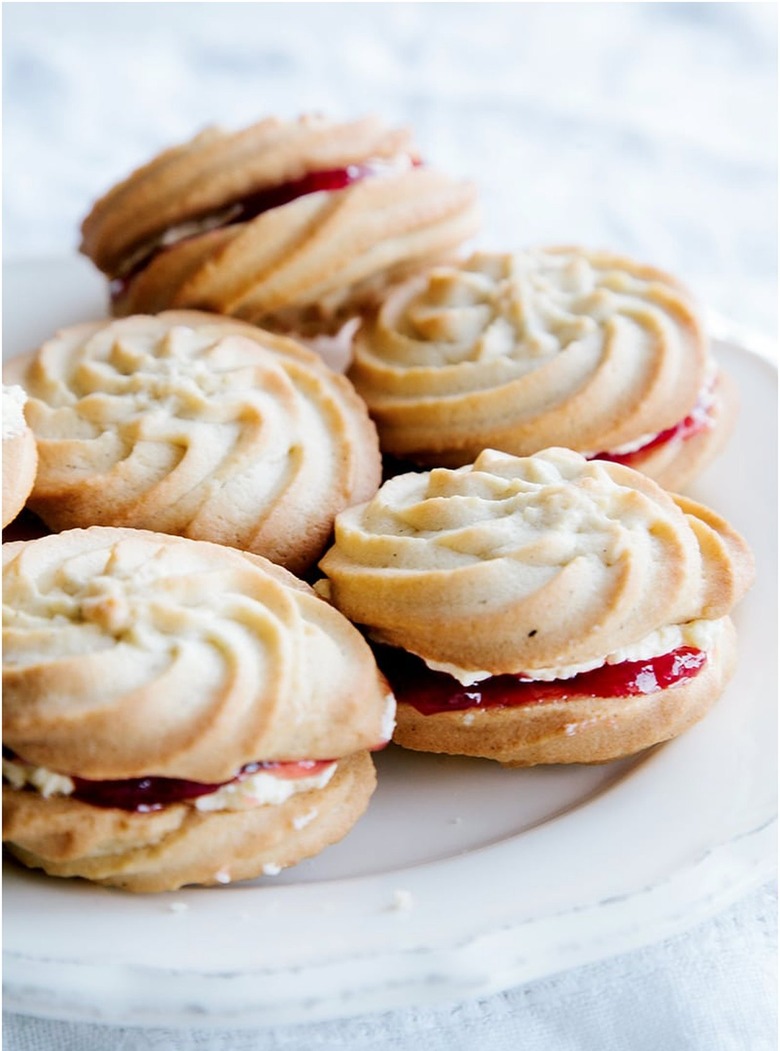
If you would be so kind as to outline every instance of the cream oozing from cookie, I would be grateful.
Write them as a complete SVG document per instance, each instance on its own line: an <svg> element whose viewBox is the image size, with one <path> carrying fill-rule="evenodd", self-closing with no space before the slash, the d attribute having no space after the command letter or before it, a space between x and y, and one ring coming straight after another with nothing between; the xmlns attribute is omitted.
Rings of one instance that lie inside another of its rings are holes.
<svg viewBox="0 0 780 1051"><path fill-rule="evenodd" d="M197 797L194 804L197 809L204 811L227 810L237 810L259 805L279 805L285 802L292 796L301 792L324 788L334 775L337 763L330 763L316 776L293 779L280 778L269 772L260 772L229 782L214 792Z"/></svg>
<svg viewBox="0 0 780 1051"><path fill-rule="evenodd" d="M183 795L172 804L169 799L175 798L176 786L166 785L168 800L164 803L155 802L153 783L135 791L132 783L115 785L103 790L99 781L90 783L86 792L87 801L96 805L106 806L113 805L123 809L145 812L167 805L191 805L199 811L208 812L245 810L257 806L281 805L294 795L323 788L328 784L336 770L337 762L316 765L323 767L310 776L281 776L273 770L261 769L255 772L241 773L231 780L220 785L204 786L202 794L187 796L188 781L182 783ZM45 798L57 796L79 796L80 783L78 779L27 763L17 757L11 758L4 756L2 760L3 780L16 789L31 789L37 791ZM137 780L144 782L154 780L153 776Z"/></svg>
<svg viewBox="0 0 780 1051"><path fill-rule="evenodd" d="M54 772L43 767L31 765L16 758L10 758L2 756L2 779L17 790L29 787L39 792L45 798L61 795L71 795L75 788L75 782L70 776Z"/></svg>
<svg viewBox="0 0 780 1051"><path fill-rule="evenodd" d="M712 651L719 638L725 622L725 617L715 620L696 620L683 624L668 625L652 632L637 642L589 661L557 667L535 668L532 675L524 676L520 673L519 678L523 681L551 682L570 679L585 672L604 666L643 660L665 655L683 647L695 649L706 653ZM425 663L431 670L444 672L454 678L462 685L469 686L492 677L493 672L462 668L457 665L423 658Z"/></svg>
<svg viewBox="0 0 780 1051"><path fill-rule="evenodd" d="M400 457L455 465L471 461L488 446L526 455L546 446L565 445L579 451L635 451L687 417L706 384L708 348L695 307L674 280L661 273L609 254L572 249L551 249L507 254L478 253L462 264L438 267L394 290L379 310L376 319L358 334L351 376L375 418L384 450Z"/></svg>

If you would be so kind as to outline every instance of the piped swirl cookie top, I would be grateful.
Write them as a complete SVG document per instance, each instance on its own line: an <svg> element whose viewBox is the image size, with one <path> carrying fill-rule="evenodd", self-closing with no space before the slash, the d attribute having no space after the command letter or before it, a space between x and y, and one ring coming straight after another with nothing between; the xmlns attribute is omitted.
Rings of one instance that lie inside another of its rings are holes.
<svg viewBox="0 0 780 1051"><path fill-rule="evenodd" d="M467 468L401 475L385 483L371 502L344 512L337 518L335 544L321 561L331 601L353 621L366 626L377 639L409 650L428 660L493 674L520 673L589 661L636 643L665 626L725 616L752 580L752 558L745 542L727 523L704 507L666 493L651 480L622 465L586 460L576 452L555 448L522 459L487 449Z"/></svg>
<svg viewBox="0 0 780 1051"><path fill-rule="evenodd" d="M392 699L365 642L348 621L287 572L261 558L216 545L141 531L95 527L4 545L3 684L3 742L30 764L98 780L158 775L215 783L231 779L243 765L259 760L336 759L385 742L392 728Z"/></svg>
<svg viewBox="0 0 780 1051"><path fill-rule="evenodd" d="M338 510L373 495L379 483L380 464L375 430L349 382L326 368L317 356L291 341L234 321L195 312L172 312L77 326L62 331L34 355L11 362L6 370L28 391L28 419L37 438L40 466L30 505L54 530L96 524L145 528L224 543L261 553L293 570L302 570L321 553Z"/></svg>
<svg viewBox="0 0 780 1051"><path fill-rule="evenodd" d="M614 255L569 247L507 254L477 254L461 264L439 266L397 288L358 335L351 378L370 406L384 451L424 462L454 466L470 462L485 447L495 447L521 456L555 444L593 453L617 448L673 426L692 409L705 383L709 351L697 312L684 290L667 274Z"/></svg>

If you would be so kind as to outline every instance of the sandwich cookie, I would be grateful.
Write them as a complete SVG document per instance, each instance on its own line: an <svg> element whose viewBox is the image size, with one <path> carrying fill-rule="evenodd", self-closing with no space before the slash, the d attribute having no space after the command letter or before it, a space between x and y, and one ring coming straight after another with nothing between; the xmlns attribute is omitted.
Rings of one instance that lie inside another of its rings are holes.
<svg viewBox="0 0 780 1051"><path fill-rule="evenodd" d="M134 891L167 891L188 884L216 884L276 873L342 838L365 810L376 783L370 751L386 742L392 732L394 701L365 641L346 619L285 570L260 557L221 546L144 531L95 527L4 545L3 710L4 840L19 861L55 876L76 876Z"/></svg>
<svg viewBox="0 0 780 1051"><path fill-rule="evenodd" d="M367 632L399 703L395 742L412 749L487 757L509 765L603 761L629 755L677 735L702 717L721 693L735 665L735 628L728 614L753 581L753 558L744 540L717 514L683 497L669 495L647 477L621 464L588 460L573 451L555 448L522 459L488 449L470 466L401 475L385 483L371 502L341 513L336 522L335 543L320 564L327 579L317 586L333 604Z"/></svg>
<svg viewBox="0 0 780 1051"><path fill-rule="evenodd" d="M733 384L711 359L707 337L695 305L677 281L660 271L608 253L562 248L506 254L475 254L467 262L438 266L394 289L356 336L351 377L378 426L383 452L401 460L429 466L459 466L472 462L485 447L525 456L551 446L565 446L586 455L623 463L647 474L669 489L679 490L708 464L728 439L737 409Z"/></svg>
<svg viewBox="0 0 780 1051"><path fill-rule="evenodd" d="M388 128L374 116L339 124L317 115L290 121L269 118L237 133L210 128L184 144L167 150L122 181L97 202L82 224L82 250L111 280L114 314L153 313L172 307L191 307L235 316L267 328L309 336L335 332L381 294L387 285L434 261L450 257L460 244L475 233L478 225L474 186L452 179L421 164L407 130Z"/></svg>

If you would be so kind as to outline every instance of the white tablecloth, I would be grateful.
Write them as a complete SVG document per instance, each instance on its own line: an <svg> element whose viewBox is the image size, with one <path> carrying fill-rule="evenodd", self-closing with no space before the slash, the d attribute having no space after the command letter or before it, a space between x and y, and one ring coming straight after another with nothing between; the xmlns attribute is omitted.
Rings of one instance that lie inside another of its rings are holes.
<svg viewBox="0 0 780 1051"><path fill-rule="evenodd" d="M213 122L236 128L269 114L292 116L315 109L340 118L371 112L411 125L429 163L475 179L482 191L486 244L503 249L538 243L576 243L625 251L677 274L704 300L741 323L772 331L776 323L776 9L772 4L512 4L478 3L236 4L51 4L44 11L36 3L4 7L4 255L70 253L78 243L78 225L96 196L150 155Z"/></svg>
<svg viewBox="0 0 780 1051"><path fill-rule="evenodd" d="M770 4L108 4L6 5L4 12L4 257L67 255L76 247L78 224L95 197L132 167L212 121L236 128L269 113L291 116L313 108L338 117L374 111L413 126L426 157L438 166L475 179L482 189L486 247L512 248L534 243L575 242L621 250L680 275L701 299L742 324L772 334L776 324L776 9ZM129 1051L140 1048L210 1051L311 1048L544 1051L761 1051L775 1047L776 893L766 886L689 933L634 953L573 970L479 1002L434 1009L413 1008L364 1018L250 1032L130 1030L10 1016L5 1025L6 1046L12 1051Z"/></svg>
<svg viewBox="0 0 780 1051"><path fill-rule="evenodd" d="M250 1031L130 1029L11 1016L5 1020L5 1038L8 1051L305 1051L401 1051L423 1048L427 1051L773 1051L776 1047L776 894L772 886L753 893L711 921L653 947L583 967L482 1000L443 1008L414 1008L344 1020Z"/></svg>

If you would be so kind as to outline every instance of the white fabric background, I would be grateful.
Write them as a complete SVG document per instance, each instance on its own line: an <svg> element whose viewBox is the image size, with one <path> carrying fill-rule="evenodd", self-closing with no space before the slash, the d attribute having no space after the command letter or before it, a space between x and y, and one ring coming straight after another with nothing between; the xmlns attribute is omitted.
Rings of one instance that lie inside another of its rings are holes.
<svg viewBox="0 0 780 1051"><path fill-rule="evenodd" d="M680 275L702 299L741 322L772 329L776 316L776 5L731 3L593 4L400 3L314 4L4 4L4 252L11 256L70 251L77 242L77 226L96 196L154 152L214 122L237 128L269 113L291 116L313 108L339 117L372 111L414 127L426 159L474 179L481 185L488 243L501 248L544 242L574 242L623 250Z"/></svg>
<svg viewBox="0 0 780 1051"><path fill-rule="evenodd" d="M486 217L482 245L499 248L566 241L621 250L678 274L703 301L739 322L771 335L777 322L776 8L774 4L496 4L492 3L300 4L26 4L3 7L4 145L4 258L65 255L75 250L79 222L96 196L152 153L214 121L236 128L269 113L291 116L314 108L338 117L377 111L393 122L409 122L428 161L479 182ZM409 1009L363 1019L245 1033L140 1031L9 1017L4 1028L9 1051L229 1051L326 1048L504 1051L763 1051L775 1047L776 894L770 886L755 892L720 916L668 942L455 1008Z"/></svg>
<svg viewBox="0 0 780 1051"><path fill-rule="evenodd" d="M654 947L561 974L484 1000L435 1010L415 1008L339 1021L271 1028L260 1031L209 1031L121 1030L99 1025L63 1023L17 1017L6 1021L7 1051L336 1051L404 1051L422 1048L431 1051L695 1051L774 1051L777 1026L775 999L777 979L774 963L776 900L772 888L768 888L750 896L709 923Z"/></svg>

